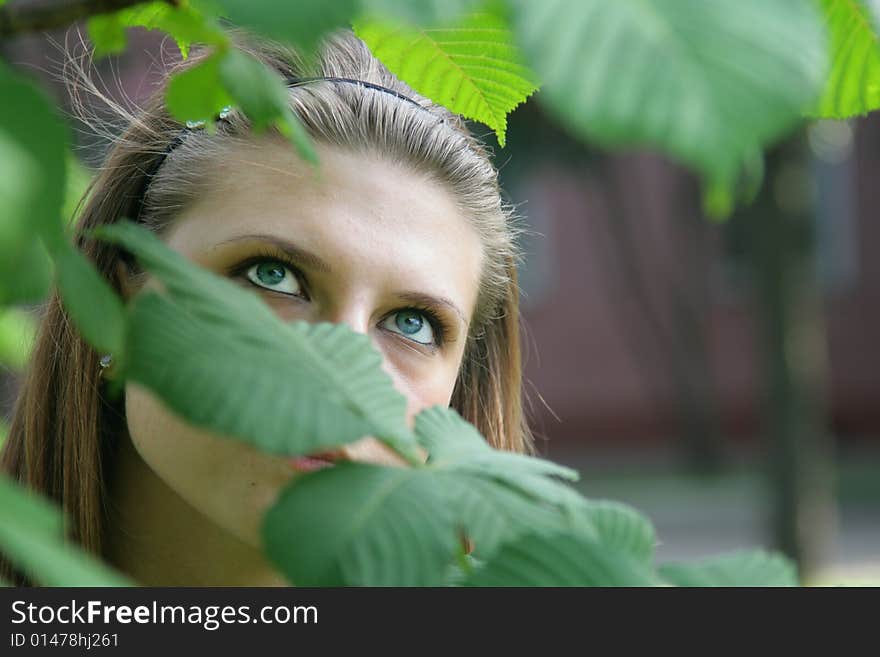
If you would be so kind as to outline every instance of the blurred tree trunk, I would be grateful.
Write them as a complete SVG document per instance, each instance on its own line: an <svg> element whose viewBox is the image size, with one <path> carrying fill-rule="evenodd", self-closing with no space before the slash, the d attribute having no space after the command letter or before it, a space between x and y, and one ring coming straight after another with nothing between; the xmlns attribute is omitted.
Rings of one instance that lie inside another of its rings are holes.
<svg viewBox="0 0 880 657"><path fill-rule="evenodd" d="M681 210L691 206L693 199L685 194L672 197L680 205L672 210L672 217L686 223L677 242L678 256L685 264L682 277L670 273L656 274L640 249L634 235L643 230L643 209L632 205L633 161L618 155L608 160L594 172L603 190L607 212L603 214L614 255L613 265L639 308L638 323L622 317L621 322L635 353L645 354L646 376L658 377L661 389L670 383L674 394L672 398L682 460L689 473L702 476L716 475L724 469L723 445L714 390L707 336L706 317L709 305L706 277L696 270L698 263L693 257L703 246L707 223L701 213ZM659 286L652 289L650 276L664 276Z"/></svg>
<svg viewBox="0 0 880 657"><path fill-rule="evenodd" d="M817 275L815 242L809 194L807 180L807 154L804 139L798 139L768 154L766 179L756 203L742 213L747 233L746 242L755 295L756 321L760 336L764 401L763 416L772 504L770 521L775 545L798 563L802 577L810 577L828 558L836 520L833 486L833 459L825 399L827 375L826 344L821 285Z"/></svg>

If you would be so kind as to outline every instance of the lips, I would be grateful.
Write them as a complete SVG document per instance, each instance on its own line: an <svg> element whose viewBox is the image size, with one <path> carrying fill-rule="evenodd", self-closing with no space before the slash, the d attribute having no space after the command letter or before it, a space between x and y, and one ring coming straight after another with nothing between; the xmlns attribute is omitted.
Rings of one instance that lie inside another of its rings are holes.
<svg viewBox="0 0 880 657"><path fill-rule="evenodd" d="M334 466L338 462L347 458L342 451L326 451L324 452L318 452L308 455L291 458L288 462L293 470L304 473L318 470Z"/></svg>

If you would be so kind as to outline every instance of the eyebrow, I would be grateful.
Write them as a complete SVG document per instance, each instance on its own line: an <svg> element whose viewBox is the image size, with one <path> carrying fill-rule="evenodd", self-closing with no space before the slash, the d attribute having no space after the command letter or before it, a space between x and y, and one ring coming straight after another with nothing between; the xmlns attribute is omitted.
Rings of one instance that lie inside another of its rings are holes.
<svg viewBox="0 0 880 657"><path fill-rule="evenodd" d="M464 325L467 326L468 322L462 310L452 301L444 297L439 297L424 293L409 291L405 291L394 294L399 298L412 303L430 306L444 306L448 308L458 315Z"/></svg>
<svg viewBox="0 0 880 657"><path fill-rule="evenodd" d="M332 269L328 262L313 252L309 251L286 239L271 234L249 234L232 237L217 243L213 248L221 246L243 242L261 241L272 245L289 256L297 263L317 271L328 274L332 274ZM447 298L415 291L404 291L395 293L396 297L411 303L432 306L443 306L454 312L467 327L468 322L464 313L459 306Z"/></svg>
<svg viewBox="0 0 880 657"><path fill-rule="evenodd" d="M285 239L274 235L262 234L248 234L227 239L217 243L214 248L225 245L242 242L259 241L270 244L286 254L297 263L320 272L330 274L332 270L328 262L317 255Z"/></svg>

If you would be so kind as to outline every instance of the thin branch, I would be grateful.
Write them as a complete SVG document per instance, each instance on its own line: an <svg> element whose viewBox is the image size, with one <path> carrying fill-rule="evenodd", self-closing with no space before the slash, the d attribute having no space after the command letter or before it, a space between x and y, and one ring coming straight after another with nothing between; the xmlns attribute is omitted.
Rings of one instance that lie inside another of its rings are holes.
<svg viewBox="0 0 880 657"><path fill-rule="evenodd" d="M21 0L17 2L11 2L0 7L0 37L7 37L18 34L47 30L68 26L78 20L100 14L109 13L135 5L143 3L145 0ZM165 0L171 4L176 5L178 0Z"/></svg>

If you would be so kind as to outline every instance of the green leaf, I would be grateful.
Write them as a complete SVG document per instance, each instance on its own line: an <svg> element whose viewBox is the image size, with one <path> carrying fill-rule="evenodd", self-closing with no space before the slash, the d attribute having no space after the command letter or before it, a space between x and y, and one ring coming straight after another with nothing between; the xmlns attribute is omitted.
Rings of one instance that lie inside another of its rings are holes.
<svg viewBox="0 0 880 657"><path fill-rule="evenodd" d="M339 28L347 27L359 7L356 0L335 0L331 3L324 0L299 0L295 2L277 2L270 0L217 0L216 4L221 8L223 14L238 26L248 28L270 37L297 45L306 54L314 52L319 41L324 35Z"/></svg>
<svg viewBox="0 0 880 657"><path fill-rule="evenodd" d="M628 555L598 541L592 536L573 533L560 534L529 534L505 545L465 582L466 586L498 587L502 586L619 587L638 587L653 586L656 582L649 569Z"/></svg>
<svg viewBox="0 0 880 657"><path fill-rule="evenodd" d="M453 409L440 406L433 406L420 412L416 417L415 432L420 443L428 450L430 457L429 463L437 469L451 469L458 473L464 473L493 478L528 496L568 508L574 517L581 514L583 499L575 490L559 481L549 478L556 477L570 481L576 481L578 476L576 471L545 460L515 453L493 449L472 425L468 423Z"/></svg>
<svg viewBox="0 0 880 657"><path fill-rule="evenodd" d="M4 476L0 476L0 549L17 565L39 583L49 586L132 586L131 582L102 563L64 540L62 514L43 499L19 487Z"/></svg>
<svg viewBox="0 0 880 657"><path fill-rule="evenodd" d="M552 533L571 530L575 526L566 510L547 500L526 494L517 486L509 486L507 481L484 474L475 474L453 468L449 471L435 472L435 485L442 493L447 505L453 512L457 528L471 541L474 555L480 559L489 558L505 543L519 536L530 533Z"/></svg>
<svg viewBox="0 0 880 657"><path fill-rule="evenodd" d="M0 281L0 306L16 303L35 303L41 301L49 292L52 279L52 262L41 240L34 238L24 241L17 253L0 263L0 272L4 273Z"/></svg>
<svg viewBox="0 0 880 657"><path fill-rule="evenodd" d="M544 460L491 448L473 426L462 419L454 409L435 406L424 410L416 416L416 436L429 453L429 466L455 515L457 523L474 543L474 553L481 558L487 558L503 543L523 533L539 531L556 532L567 529L595 534L587 512L586 501L575 490L553 477L575 480L577 472Z"/></svg>
<svg viewBox="0 0 880 657"><path fill-rule="evenodd" d="M364 14L374 19L379 19L399 21L423 27L436 26L456 21L466 14L475 10L485 3L481 0L360 0Z"/></svg>
<svg viewBox="0 0 880 657"><path fill-rule="evenodd" d="M63 240L63 229L60 214L65 186L65 166L67 131L46 96L31 84L15 75L0 62L0 134L0 158L4 182L0 182L0 200L3 204L3 214L0 218L0 250L9 245L6 240L11 231L22 237L17 246L22 246L31 238L38 236L53 245ZM4 257L0 272L5 275L7 262Z"/></svg>
<svg viewBox="0 0 880 657"><path fill-rule="evenodd" d="M656 541L654 529L650 521L630 506L615 501L603 500L588 502L589 516L597 532L599 542L617 552L627 554L638 563L647 568L652 568Z"/></svg>
<svg viewBox="0 0 880 657"><path fill-rule="evenodd" d="M538 459L506 460L511 455L488 447L473 427L462 420L453 410L436 407L417 416L416 431L423 443L447 442L447 448L439 460L433 453L427 465L409 470L343 463L306 476L292 484L264 520L263 533L270 555L295 584L333 586L357 584L409 586L447 581L463 536L471 540L477 559L491 557L500 546L524 534L572 532L580 536L597 536L587 512L586 501L562 483L549 479L549 474L566 470ZM539 478L545 480L545 487L534 485Z"/></svg>
<svg viewBox="0 0 880 657"><path fill-rule="evenodd" d="M0 232L0 305L15 303L27 303L39 301L48 293L51 279L50 263L38 238L38 226L31 222L31 209L38 201L37 197L41 191L42 170L38 161L21 145L12 139L7 133L0 131Z"/></svg>
<svg viewBox="0 0 880 657"><path fill-rule="evenodd" d="M122 303L107 281L101 277L90 261L79 251L71 246L65 246L57 251L54 256L56 267L56 283L66 311L87 341L99 350L115 354L121 354L123 349L125 328L125 315Z"/></svg>
<svg viewBox="0 0 880 657"><path fill-rule="evenodd" d="M536 90L537 84L534 74L525 66L506 23L498 14L481 13L469 16L454 27L418 29L401 24L357 20L354 26L357 34L389 70L419 93L463 116L484 123L495 131L500 145L504 147L508 114Z"/></svg>
<svg viewBox="0 0 880 657"><path fill-rule="evenodd" d="M98 58L123 52L127 45L127 39L125 31L125 26L117 14L104 14L90 17L87 21L87 32L95 48L94 56Z"/></svg>
<svg viewBox="0 0 880 657"><path fill-rule="evenodd" d="M275 120L283 109L287 107L288 98L286 87L283 80L279 75L251 56L237 50L230 50L220 61L220 76L225 87L238 106L242 109L257 131L261 131Z"/></svg>
<svg viewBox="0 0 880 657"><path fill-rule="evenodd" d="M814 105L824 82L827 66L824 32L817 6L803 0L738 0L734 2L698 0L617 0L613 3L602 0L511 0L511 9L517 37L544 84L540 99L557 118L577 136L600 145L617 147L639 145L656 147L701 173L708 185L732 189L742 165L764 146L796 126L806 108Z"/></svg>
<svg viewBox="0 0 880 657"><path fill-rule="evenodd" d="M70 228L74 226L78 217L77 212L81 202L89 187L93 173L69 152L66 161L66 186L62 211L62 217Z"/></svg>
<svg viewBox="0 0 880 657"><path fill-rule="evenodd" d="M230 50L223 58L220 65L220 75L226 89L251 122L255 130L259 132L271 124L280 124L282 133L290 139L303 157L313 164L317 164L318 160L314 147L305 129L290 108L288 89L282 77L276 72L247 54L237 50Z"/></svg>
<svg viewBox="0 0 880 657"><path fill-rule="evenodd" d="M831 69L824 92L818 105L815 116L831 118L846 118L867 113L880 107L880 43L878 39L878 25L880 21L880 6L877 2L856 0L820 0L830 35Z"/></svg>
<svg viewBox="0 0 880 657"><path fill-rule="evenodd" d="M194 423L245 440L267 451L298 456L347 443L371 435L415 461L415 440L405 421L406 401L382 367L382 358L366 335L354 332L344 324L283 322L254 293L194 265L164 245L154 234L126 221L94 231L95 236L123 245L162 283L167 293L144 292L136 297L130 311L125 373L157 393L169 406Z"/></svg>
<svg viewBox="0 0 880 657"><path fill-rule="evenodd" d="M458 545L449 513L434 481L421 470L342 463L333 467L305 475L286 489L264 518L263 535L267 554L294 584L302 586L436 586L441 584Z"/></svg>
<svg viewBox="0 0 880 657"><path fill-rule="evenodd" d="M495 471L502 475L515 471L539 475L554 475L570 481L578 481L578 474L575 470L545 460L514 453L493 449L473 425L464 420L455 409L438 405L434 405L423 410L416 415L415 430L420 443L429 451L431 462L436 465L457 465L461 467Z"/></svg>
<svg viewBox="0 0 880 657"><path fill-rule="evenodd" d="M17 309L0 309L0 365L17 370L23 369L30 355L36 332L36 321L33 315L23 310Z"/></svg>
<svg viewBox="0 0 880 657"><path fill-rule="evenodd" d="M220 64L223 57L223 53L215 53L196 65L174 75L169 82L166 92L166 106L173 117L182 122L212 121L223 108L232 104L232 99L222 83L220 75Z"/></svg>
<svg viewBox="0 0 880 657"><path fill-rule="evenodd" d="M693 564L673 563L663 565L658 568L658 573L663 580L675 586L690 587L765 587L798 586L798 580L795 565L783 556L759 551L742 552L710 558Z"/></svg>
<svg viewBox="0 0 880 657"><path fill-rule="evenodd" d="M98 55L122 52L126 46L125 28L140 27L150 30L158 29L170 34L174 39L183 57L187 58L191 44L196 42L212 45L224 45L228 43L228 37L212 18L205 16L185 0L173 4L163 0L144 3L112 13L91 17L87 23L89 34L96 46Z"/></svg>

